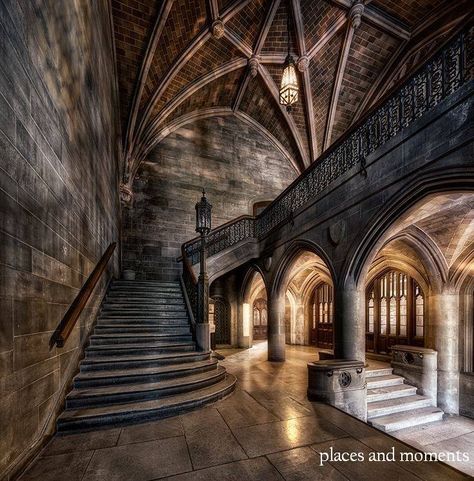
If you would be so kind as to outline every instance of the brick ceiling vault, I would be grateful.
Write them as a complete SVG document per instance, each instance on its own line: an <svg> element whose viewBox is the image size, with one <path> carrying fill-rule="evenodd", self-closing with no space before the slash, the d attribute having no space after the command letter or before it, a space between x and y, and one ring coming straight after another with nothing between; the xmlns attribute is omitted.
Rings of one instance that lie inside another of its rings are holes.
<svg viewBox="0 0 474 481"><path fill-rule="evenodd" d="M112 0L125 167L125 182L130 186L140 163L157 144L178 127L196 119L217 115L234 115L258 129L281 151L297 171L301 172L333 143L392 87L420 64L456 29L469 18L473 8L469 0L454 2L450 0L312 0ZM290 21L290 50L297 62L300 100L290 114L279 104L278 93L288 42L287 22Z"/></svg>

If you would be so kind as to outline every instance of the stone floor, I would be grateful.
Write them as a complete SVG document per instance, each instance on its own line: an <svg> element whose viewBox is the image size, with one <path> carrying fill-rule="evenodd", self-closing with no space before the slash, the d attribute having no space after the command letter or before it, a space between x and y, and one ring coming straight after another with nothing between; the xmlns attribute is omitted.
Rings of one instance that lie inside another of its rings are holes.
<svg viewBox="0 0 474 481"><path fill-rule="evenodd" d="M263 481L284 480L288 481L399 480L453 481L471 478L443 464L431 462L400 462L400 453L414 452L410 447L329 406L308 402L306 398L306 363L314 357L314 350L301 347L289 347L286 363L270 363L266 361L266 344L262 343L247 351L221 350L226 357L223 363L238 379L238 388L232 396L211 406L177 417L139 425L70 435L55 436L21 479L25 481L53 481L66 479L72 481L149 481L159 479L178 481ZM396 461L368 461L371 452L391 453L393 449ZM338 460L337 456L358 453L365 461ZM327 458L332 450L334 459L322 462L320 452ZM434 433L430 439L437 439ZM471 457L474 457L471 443Z"/></svg>

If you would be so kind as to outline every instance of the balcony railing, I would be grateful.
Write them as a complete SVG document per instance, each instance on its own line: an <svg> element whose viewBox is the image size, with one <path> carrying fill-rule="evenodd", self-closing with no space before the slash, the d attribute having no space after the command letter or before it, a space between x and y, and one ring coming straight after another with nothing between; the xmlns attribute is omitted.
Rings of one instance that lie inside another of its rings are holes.
<svg viewBox="0 0 474 481"><path fill-rule="evenodd" d="M474 78L474 26L470 25L456 35L410 77L386 96L309 167L257 217L242 216L212 231L209 235L209 248L208 255L212 256L249 238L262 239L274 229L293 218L293 214L296 210L315 199L323 190L349 170L358 165L363 174L365 170L365 163L368 156L385 143ZM183 251L192 266L199 263L199 254L200 240L197 238L183 244Z"/></svg>

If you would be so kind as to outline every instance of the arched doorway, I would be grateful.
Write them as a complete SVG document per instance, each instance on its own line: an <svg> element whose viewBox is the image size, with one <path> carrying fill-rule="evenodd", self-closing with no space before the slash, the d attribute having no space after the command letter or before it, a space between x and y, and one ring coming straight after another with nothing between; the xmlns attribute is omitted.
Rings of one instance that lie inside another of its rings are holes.
<svg viewBox="0 0 474 481"><path fill-rule="evenodd" d="M268 337L268 317L267 292L265 282L261 273L256 267L250 267L244 277L241 294L241 312L242 312L240 329L241 333L241 347L251 347L255 341L266 341Z"/></svg>
<svg viewBox="0 0 474 481"><path fill-rule="evenodd" d="M302 247L293 252L287 264L286 271L282 276L280 290L284 289L285 301L285 340L287 344L306 345L313 345L320 348L331 349L333 344L333 282L329 267L321 257L311 250L305 248L305 243Z"/></svg>

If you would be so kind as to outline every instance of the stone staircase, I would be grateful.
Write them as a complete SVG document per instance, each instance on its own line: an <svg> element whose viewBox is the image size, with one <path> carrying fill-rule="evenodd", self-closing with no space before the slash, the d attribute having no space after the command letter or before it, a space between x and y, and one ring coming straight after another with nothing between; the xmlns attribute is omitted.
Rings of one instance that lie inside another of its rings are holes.
<svg viewBox="0 0 474 481"><path fill-rule="evenodd" d="M193 340L181 288L177 282L125 281L121 280L112 283L104 302L95 328L80 366L80 371L73 380L73 388L66 398L66 409L57 420L58 431L84 430L106 425L116 425L156 419L186 411L220 399L233 391L236 380L211 357L211 353L198 351Z"/></svg>
<svg viewBox="0 0 474 481"><path fill-rule="evenodd" d="M369 424L380 430L388 432L441 420L443 416L443 411L435 406L432 407L430 398L416 394L417 388L407 384L402 376L394 375L392 368L366 370L367 394L367 415Z"/></svg>

